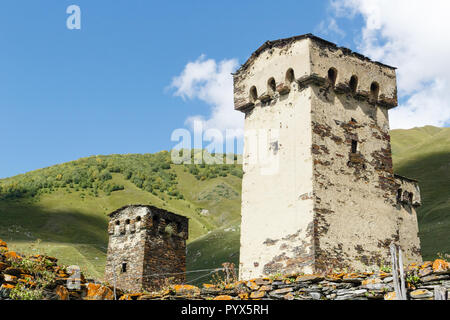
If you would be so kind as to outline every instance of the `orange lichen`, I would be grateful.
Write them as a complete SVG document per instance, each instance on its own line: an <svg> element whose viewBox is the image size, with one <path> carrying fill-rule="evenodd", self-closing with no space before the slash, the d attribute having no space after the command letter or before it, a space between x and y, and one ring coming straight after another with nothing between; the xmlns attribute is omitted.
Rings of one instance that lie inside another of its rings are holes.
<svg viewBox="0 0 450 320"><path fill-rule="evenodd" d="M375 284L382 283L382 280L378 278L370 278L372 279L367 279L362 281L361 283L362 285Z"/></svg>
<svg viewBox="0 0 450 320"><path fill-rule="evenodd" d="M263 291L253 291L255 292L251 292L250 297L250 298L255 299L259 299L264 297L265 296L265 292Z"/></svg>
<svg viewBox="0 0 450 320"><path fill-rule="evenodd" d="M196 295L200 294L200 290L198 287L191 285L174 285L173 288L178 295L186 294L189 295Z"/></svg>
<svg viewBox="0 0 450 320"><path fill-rule="evenodd" d="M233 289L235 286L235 284L231 283L230 284L226 284L225 287L225 289Z"/></svg>
<svg viewBox="0 0 450 320"><path fill-rule="evenodd" d="M109 288L100 284L91 283L87 283L89 284L86 284L87 291L86 300L113 300L114 296L113 291Z"/></svg>
<svg viewBox="0 0 450 320"><path fill-rule="evenodd" d="M56 288L55 292L58 296L60 301L61 300L69 300L69 293L67 289L64 286L60 285Z"/></svg>
<svg viewBox="0 0 450 320"><path fill-rule="evenodd" d="M259 285L258 285L253 281L249 281L246 283L247 287L248 287L252 290L255 291L259 289Z"/></svg>
<svg viewBox="0 0 450 320"><path fill-rule="evenodd" d="M233 300L233 298L231 296L227 295L218 295L220 296L216 296L213 300Z"/></svg>
<svg viewBox="0 0 450 320"><path fill-rule="evenodd" d="M10 260L17 259L21 259L21 256L16 253L17 252L11 251L9 251L4 254L7 259L12 259Z"/></svg>
<svg viewBox="0 0 450 320"><path fill-rule="evenodd" d="M262 285L259 289L261 291L270 291L272 288L271 287L266 285Z"/></svg>
<svg viewBox="0 0 450 320"><path fill-rule="evenodd" d="M407 271L411 271L419 269L419 265L416 263L410 263L412 264L408 265L406 269Z"/></svg>
<svg viewBox="0 0 450 320"><path fill-rule="evenodd" d="M238 295L241 300L248 300L249 298L249 294L247 293L241 293Z"/></svg>
<svg viewBox="0 0 450 320"><path fill-rule="evenodd" d="M15 286L11 284L9 284L3 283L1 286L1 288L11 289L15 288Z"/></svg>
<svg viewBox="0 0 450 320"><path fill-rule="evenodd" d="M356 273L349 273L345 275L341 278L344 280L349 280L358 279L363 277L363 275Z"/></svg>
<svg viewBox="0 0 450 320"><path fill-rule="evenodd" d="M433 264L433 262L429 261L427 261L423 263L420 267L422 269L426 269L424 268L431 267Z"/></svg>
<svg viewBox="0 0 450 320"><path fill-rule="evenodd" d="M432 267L433 271L438 273L441 272L446 272L449 268L449 263L441 259L437 259L433 262Z"/></svg>
<svg viewBox="0 0 450 320"><path fill-rule="evenodd" d="M390 293L386 293L384 296L384 300L397 300L396 293L394 292L388 292Z"/></svg>

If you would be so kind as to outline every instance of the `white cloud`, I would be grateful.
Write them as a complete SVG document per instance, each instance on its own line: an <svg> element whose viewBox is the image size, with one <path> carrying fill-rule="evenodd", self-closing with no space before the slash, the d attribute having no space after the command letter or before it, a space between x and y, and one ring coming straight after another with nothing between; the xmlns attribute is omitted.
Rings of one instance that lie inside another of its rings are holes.
<svg viewBox="0 0 450 320"><path fill-rule="evenodd" d="M371 58L397 67L399 97L404 101L401 105L390 112L391 128L407 128L426 125L442 126L450 123L450 44L448 40L450 29L450 20L447 15L450 10L450 0L430 0L426 1L412 0L335 0L330 2L336 18L352 18L359 14L363 17L365 23L361 31L361 37L358 50Z"/></svg>
<svg viewBox="0 0 450 320"><path fill-rule="evenodd" d="M332 18L333 17L329 17L325 20L321 21L315 31L318 33L325 35L330 35L328 34L333 33L338 35L343 38L346 34L338 25L336 19Z"/></svg>
<svg viewBox="0 0 450 320"><path fill-rule="evenodd" d="M196 61L187 63L181 74L173 79L171 86L176 89L174 95L182 97L184 99L198 99L207 103L211 108L211 115L207 118L201 115L195 115L186 119L186 123L194 128L194 121L201 121L204 130L212 129L216 129L222 132L226 130L239 130L237 136L242 136L243 123L244 118L242 113L234 110L233 93L233 79L231 73L236 70L238 63L236 59L226 59L217 63L214 59L207 59L202 54Z"/></svg>

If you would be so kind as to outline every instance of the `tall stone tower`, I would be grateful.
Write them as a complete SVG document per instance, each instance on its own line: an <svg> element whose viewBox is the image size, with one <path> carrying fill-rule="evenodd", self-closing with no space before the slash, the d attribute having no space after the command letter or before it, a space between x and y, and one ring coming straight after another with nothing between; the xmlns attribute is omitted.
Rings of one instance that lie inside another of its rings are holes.
<svg viewBox="0 0 450 320"><path fill-rule="evenodd" d="M188 218L152 206L142 205L128 205L109 214L111 219L108 227L109 241L104 279L112 285L115 281L117 287L124 290L137 292L143 289L150 290L157 289L163 284L165 279L173 276L175 282L185 282L185 274L167 275L169 273L184 273L186 269L186 240L188 236Z"/></svg>
<svg viewBox="0 0 450 320"><path fill-rule="evenodd" d="M264 43L234 75L234 95L235 109L245 113L245 129L243 167L241 244L240 257L240 279L247 279L271 274L300 272L311 273L335 269L368 270L389 262L389 244L396 243L403 249L405 262L421 261L416 208L421 202L417 181L395 175L393 171L389 130L388 110L397 106L397 96L395 68L371 60L361 55L309 34L298 36Z"/></svg>

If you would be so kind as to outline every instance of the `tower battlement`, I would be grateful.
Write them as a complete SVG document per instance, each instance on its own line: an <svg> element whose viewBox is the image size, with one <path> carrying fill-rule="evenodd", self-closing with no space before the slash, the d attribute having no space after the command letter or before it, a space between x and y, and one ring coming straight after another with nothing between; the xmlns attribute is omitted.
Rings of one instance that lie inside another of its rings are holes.
<svg viewBox="0 0 450 320"><path fill-rule="evenodd" d="M364 100L375 101L378 105L390 108L397 106L397 97L395 68L372 60L362 55L343 47L338 47L334 44L310 34L267 42L260 47L234 75L234 85L235 109L244 112L255 105L288 94L291 89L291 84L295 82L302 86L312 83L319 85L327 85L330 70L334 70L333 88L338 93L352 94L359 99Z"/></svg>

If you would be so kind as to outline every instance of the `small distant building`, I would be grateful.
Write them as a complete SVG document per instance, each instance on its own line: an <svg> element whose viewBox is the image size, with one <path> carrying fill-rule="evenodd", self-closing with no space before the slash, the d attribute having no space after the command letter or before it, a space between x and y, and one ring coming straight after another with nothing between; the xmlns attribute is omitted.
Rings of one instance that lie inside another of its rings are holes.
<svg viewBox="0 0 450 320"><path fill-rule="evenodd" d="M169 277L173 277L173 282L180 283L185 282L186 260L186 240L188 236L188 218L150 205L127 205L109 214L110 222L108 227L109 239L105 272L105 280L112 285L115 283L117 288L128 291L154 290L160 288Z"/></svg>

